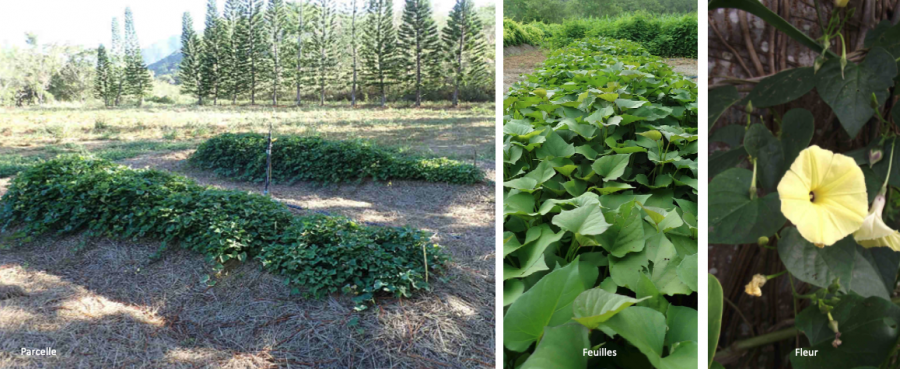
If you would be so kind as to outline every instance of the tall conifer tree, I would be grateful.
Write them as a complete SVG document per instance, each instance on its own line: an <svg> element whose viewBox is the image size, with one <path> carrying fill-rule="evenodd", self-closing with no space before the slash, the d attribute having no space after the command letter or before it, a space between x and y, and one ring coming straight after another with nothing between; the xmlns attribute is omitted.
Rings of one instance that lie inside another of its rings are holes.
<svg viewBox="0 0 900 369"><path fill-rule="evenodd" d="M189 13L185 12L183 16L182 25L182 34L181 38L182 44L182 60L181 60L178 73L181 80L181 92L196 97L199 105L203 105L203 100L200 56L201 52L201 43L199 38L193 28L193 20Z"/></svg>
<svg viewBox="0 0 900 369"><path fill-rule="evenodd" d="M363 79L366 85L376 87L381 96L381 106L386 106L386 89L396 77L396 33L393 22L392 0L369 0L366 11L367 12L363 27L362 42L360 54L363 61Z"/></svg>
<svg viewBox="0 0 900 369"><path fill-rule="evenodd" d="M399 29L398 45L400 52L403 78L415 91L415 106L421 106L423 86L430 83L439 76L441 57L437 26L432 17L431 6L429 0L405 0L405 4L402 17L402 22Z"/></svg>
<svg viewBox="0 0 900 369"><path fill-rule="evenodd" d="M296 104L297 106L301 105L301 88L304 78L304 38L309 30L309 24L307 10L307 5L305 0L300 0L297 4L297 12L298 18L296 34L297 39L296 52L296 65L294 79L296 90Z"/></svg>
<svg viewBox="0 0 900 369"><path fill-rule="evenodd" d="M111 65L105 47L101 44L97 50L97 61L94 88L94 95L103 101L105 107L110 107L113 102L115 89L111 79Z"/></svg>
<svg viewBox="0 0 900 369"><path fill-rule="evenodd" d="M202 40L202 49L200 57L201 68L200 93L204 96L212 99L213 105L217 105L222 77L221 70L222 51L221 46L223 42L223 27L218 16L218 8L215 0L208 0L204 32Z"/></svg>
<svg viewBox="0 0 900 369"><path fill-rule="evenodd" d="M135 96L139 107L142 105L144 96L152 90L152 76L143 61L140 47L137 35L134 26L133 16L130 8L126 8L125 13L125 50L126 68L125 72L126 84L126 91L130 95Z"/></svg>
<svg viewBox="0 0 900 369"><path fill-rule="evenodd" d="M265 39L265 22L262 7L262 0L243 0L241 8L241 16L239 24L239 51L241 84L245 86L250 95L251 105L256 103L256 93L261 83L261 73L265 68L265 54L267 50Z"/></svg>
<svg viewBox="0 0 900 369"><path fill-rule="evenodd" d="M325 105L325 89L333 77L332 73L337 61L335 48L337 40L335 33L335 11L331 0L316 0L314 8L316 12L314 16L314 22L311 40L311 45L317 55L311 57L316 70L315 81L319 88L320 96L320 105Z"/></svg>
<svg viewBox="0 0 900 369"><path fill-rule="evenodd" d="M358 0L350 0L349 7L350 5L350 49L352 61L351 101L351 106L355 106L356 104L357 77L358 67L358 45L359 43L357 35L357 21L359 9L358 4Z"/></svg>
<svg viewBox="0 0 900 369"><path fill-rule="evenodd" d="M447 52L447 60L452 66L454 89L452 100L453 106L458 106L460 85L479 84L486 79L487 75L484 58L485 44L481 35L483 28L480 20L476 14L472 0L458 0L451 12L446 26L443 30L443 36L444 48Z"/></svg>
<svg viewBox="0 0 900 369"><path fill-rule="evenodd" d="M277 105L277 95L282 82L281 78L283 73L282 71L281 48L285 31L286 19L286 9L283 0L269 0L266 17L269 36L270 51L272 86L272 101L273 105Z"/></svg>
<svg viewBox="0 0 900 369"><path fill-rule="evenodd" d="M241 70L240 66L239 49L238 23L240 18L240 0L226 0L221 23L221 37L219 47L221 57L220 62L220 89L223 95L231 98L232 104L236 104L238 94L242 91L240 77Z"/></svg>
<svg viewBox="0 0 900 369"><path fill-rule="evenodd" d="M124 85L126 81L125 74L125 66L124 47L121 36L120 29L117 18L113 16L111 26L111 47L109 55L109 61L110 71L109 75L110 81L110 88L115 96L112 102L114 106L118 106L125 89Z"/></svg>

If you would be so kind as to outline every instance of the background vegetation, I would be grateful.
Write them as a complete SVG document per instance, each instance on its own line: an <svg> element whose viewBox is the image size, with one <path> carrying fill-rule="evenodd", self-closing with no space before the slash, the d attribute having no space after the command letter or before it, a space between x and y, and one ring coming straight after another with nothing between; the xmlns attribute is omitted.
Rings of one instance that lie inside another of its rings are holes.
<svg viewBox="0 0 900 369"><path fill-rule="evenodd" d="M621 13L611 16L567 19L560 23L547 23L540 21L520 23L510 18L504 18L504 46L513 46L524 44L547 47L552 49L562 47L576 40L588 37L605 37L630 40L640 43L651 54L663 57L679 57L696 58L698 54L698 35L697 30L698 18L696 13L678 14L655 14L643 10L625 14Z"/></svg>
<svg viewBox="0 0 900 369"><path fill-rule="evenodd" d="M191 26L182 30L182 49L146 67L142 61L129 12L123 37L117 20L113 20L111 42L103 47L105 56L101 56L98 49L47 42L32 34L27 34L28 47L0 47L0 106L42 105L57 102L75 103L138 104L146 100L162 104L197 103L204 97L204 103L290 103L331 101L380 103L380 84L373 79L371 58L375 49L381 50L384 60L386 101L431 101L442 100L493 101L493 77L494 7L475 8L471 1L461 0L448 16L433 16L429 0L405 1L403 9L391 9L391 1L354 1L346 7L332 0L287 2L276 0L227 0L224 12L219 13L215 1L209 1L203 32L194 32ZM409 34L400 31L405 21L401 15L414 9L417 16L430 21L409 28L414 31L427 28L430 48L417 51L426 63L421 81L420 99L416 98L417 77L407 64L399 63L409 57L399 45L409 41ZM370 34L378 25L394 29L392 37L372 38ZM399 46L382 50L374 46L394 43ZM375 14L388 14L378 23ZM195 64L183 65L186 58ZM463 48L458 44L466 36Z"/></svg>
<svg viewBox="0 0 900 369"><path fill-rule="evenodd" d="M504 16L520 22L532 22L561 23L567 20L606 16L613 17L620 15L643 11L658 14L670 13L675 14L697 14L697 2L689 0L607 0L603 1L591 0L509 0L503 2Z"/></svg>

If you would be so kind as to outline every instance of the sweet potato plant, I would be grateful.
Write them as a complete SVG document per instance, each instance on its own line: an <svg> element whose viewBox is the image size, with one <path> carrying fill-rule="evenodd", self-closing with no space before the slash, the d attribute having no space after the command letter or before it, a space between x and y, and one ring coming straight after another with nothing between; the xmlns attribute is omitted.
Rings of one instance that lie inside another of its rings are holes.
<svg viewBox="0 0 900 369"><path fill-rule="evenodd" d="M552 53L537 71L512 87L504 102L504 216L503 253L504 307L503 360L505 368L576 368L599 367L644 368L697 368L697 320L697 88L694 82L678 74L635 42L602 38L580 40Z"/></svg>

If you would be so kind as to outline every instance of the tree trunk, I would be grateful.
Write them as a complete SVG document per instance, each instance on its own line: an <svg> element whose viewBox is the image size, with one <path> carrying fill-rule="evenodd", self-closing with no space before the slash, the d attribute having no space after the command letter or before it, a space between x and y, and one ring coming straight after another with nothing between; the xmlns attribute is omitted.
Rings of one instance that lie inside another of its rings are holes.
<svg viewBox="0 0 900 369"><path fill-rule="evenodd" d="M458 106L458 100L460 81L462 77L463 64L462 63L463 46L465 42L465 17L464 20L463 25L461 28L460 42L457 59L457 74L455 84L455 88L452 101L452 106Z"/></svg>
<svg viewBox="0 0 900 369"><path fill-rule="evenodd" d="M419 107L421 104L421 54L422 52L420 44L421 44L421 30L416 29L416 95L414 107ZM421 21L418 18L418 8L417 10L417 25Z"/></svg>
<svg viewBox="0 0 900 369"><path fill-rule="evenodd" d="M354 1L353 6L354 8L351 22L352 58L352 72L351 101L351 106L356 106L356 96L357 74L357 66L356 43L356 30L355 26L356 14L356 4Z"/></svg>
<svg viewBox="0 0 900 369"><path fill-rule="evenodd" d="M296 89L296 105L299 106L301 105L301 86L302 64L302 51L303 47L302 36L303 30L302 7L303 5L301 1L300 8L301 6L300 14L298 35L297 38L298 45L297 62Z"/></svg>

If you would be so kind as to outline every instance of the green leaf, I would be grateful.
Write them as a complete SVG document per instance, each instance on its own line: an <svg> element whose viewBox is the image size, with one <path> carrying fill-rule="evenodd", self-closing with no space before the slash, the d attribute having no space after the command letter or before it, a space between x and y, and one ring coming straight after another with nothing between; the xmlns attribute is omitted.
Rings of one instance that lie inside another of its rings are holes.
<svg viewBox="0 0 900 369"><path fill-rule="evenodd" d="M651 280L657 287L660 293L672 296L678 294L691 294L692 290L677 276L677 268L685 256L678 254L674 245L666 238L664 234L658 234L647 241L648 254L653 262L653 266L651 276Z"/></svg>
<svg viewBox="0 0 900 369"><path fill-rule="evenodd" d="M785 104L795 100L803 96L812 90L815 86L815 76L813 67L803 67L799 68L788 69L766 78L762 79L750 92L744 100L752 102L753 108L765 108Z"/></svg>
<svg viewBox="0 0 900 369"><path fill-rule="evenodd" d="M708 344L708 359L709 367L713 368L713 360L717 348L720 335L722 320L722 316L724 305L724 296L722 287L717 278L711 274L708 274L708 322L707 326L708 330L707 340Z"/></svg>
<svg viewBox="0 0 900 369"><path fill-rule="evenodd" d="M587 366L588 356L582 355L583 350L590 348L589 332L584 326L574 323L570 323L554 327L547 328L545 336L537 346L535 350L519 369L583 369Z"/></svg>
<svg viewBox="0 0 900 369"><path fill-rule="evenodd" d="M574 320L580 323L591 330L596 329L598 325L606 321L621 311L630 306L651 297L645 297L641 299L637 299L626 296L611 293L599 288L594 288L583 292L574 300L573 305Z"/></svg>
<svg viewBox="0 0 900 369"><path fill-rule="evenodd" d="M619 208L619 212L614 215L613 224L604 232L598 236L598 240L601 246L611 254L616 257L622 257L628 253L641 251L644 246L644 235L640 211L634 209L634 203L626 203Z"/></svg>
<svg viewBox="0 0 900 369"><path fill-rule="evenodd" d="M744 147L748 154L757 160L758 187L769 191L773 191L784 174L784 154L781 144L764 125L756 123L750 126L744 138Z"/></svg>
<svg viewBox="0 0 900 369"><path fill-rule="evenodd" d="M693 254L685 257L679 265L676 270L679 279L693 291L698 291L698 254Z"/></svg>
<svg viewBox="0 0 900 369"><path fill-rule="evenodd" d="M730 148L735 148L741 146L743 142L743 138L746 132L746 127L739 124L734 124L725 126L718 129L710 136L709 141L712 142L723 142L729 145Z"/></svg>
<svg viewBox="0 0 900 369"><path fill-rule="evenodd" d="M617 285L628 287L634 290L640 280L640 277L649 266L649 260L647 256L645 247L642 251L634 253L630 253L620 259L612 256L609 257L610 269L610 274Z"/></svg>
<svg viewBox="0 0 900 369"><path fill-rule="evenodd" d="M708 112L708 129L711 130L715 123L719 118L730 106L739 101L741 98L736 88L732 85L728 85L708 90L709 101Z"/></svg>
<svg viewBox="0 0 900 369"><path fill-rule="evenodd" d="M551 245L559 241L564 236L565 232L554 233L548 224L543 224L537 227L534 227L528 230L527 238L535 240L528 242L518 249L515 254L519 261L520 268L515 268L505 263L503 268L504 280L524 277L539 271L549 269L544 262L544 251ZM539 231L540 233L539 238L534 234Z"/></svg>
<svg viewBox="0 0 900 369"><path fill-rule="evenodd" d="M851 235L832 245L821 248L815 246L802 237L795 227L789 227L781 232L781 240L778 244L778 253L787 270L800 280L822 288L827 288L835 278L840 278L841 290L845 292L854 292L864 297L876 296L888 299L894 288L894 282L900 263L900 254L889 249L880 247L867 249L856 244Z"/></svg>
<svg viewBox="0 0 900 369"><path fill-rule="evenodd" d="M668 329L665 340L666 345L670 346L676 343L690 341L699 342L698 327L698 311L689 307L670 305L666 314L666 318Z"/></svg>
<svg viewBox="0 0 900 369"><path fill-rule="evenodd" d="M893 25L888 21L882 21L875 30L870 30L865 40L865 47L870 49L878 47L883 48L896 58L900 58L900 26ZM882 32L876 32L879 28Z"/></svg>
<svg viewBox="0 0 900 369"><path fill-rule="evenodd" d="M638 303L638 306L649 307L662 313L667 312L669 304L665 297L660 293L655 285L646 274L640 272L636 285L632 286L637 298L642 298L647 297L648 299Z"/></svg>
<svg viewBox="0 0 900 369"><path fill-rule="evenodd" d="M828 318L814 306L808 308L799 314L796 321L797 328L804 332L810 340L810 349L817 350L816 356L796 356L793 350L789 355L793 367L798 369L817 368L849 368L861 366L879 366L892 351L900 333L898 326L900 319L900 308L889 301L878 297L865 298L852 294L842 296L832 312L832 316L838 323L842 344L836 348L832 345L835 335L828 327Z"/></svg>
<svg viewBox="0 0 900 369"><path fill-rule="evenodd" d="M646 101L633 100L623 99L616 99L615 104L621 109L632 109L640 107L648 102Z"/></svg>
<svg viewBox="0 0 900 369"><path fill-rule="evenodd" d="M833 109L845 131L849 134L851 138L855 138L865 123L874 115L875 111L871 105L871 95L875 92L881 105L888 96L888 90L893 84L893 79L897 74L897 64L892 55L882 48L871 49L863 62L859 65L848 63L842 75L840 61L836 58L827 61L816 74L816 87L819 94L826 103Z"/></svg>
<svg viewBox="0 0 900 369"><path fill-rule="evenodd" d="M604 156L596 160L591 166L594 172L603 177L603 181L611 181L617 179L624 174L625 168L627 167L631 154L618 154L614 155L610 155Z"/></svg>
<svg viewBox="0 0 900 369"><path fill-rule="evenodd" d="M709 243L718 244L735 244L756 243L760 236L772 236L785 224L786 220L780 209L781 205L777 193L773 193L751 200L748 192L752 175L751 171L740 168L732 168L720 174L709 183L709 222L708 231Z"/></svg>
<svg viewBox="0 0 900 369"><path fill-rule="evenodd" d="M666 320L662 313L649 308L637 306L633 306L623 310L602 324L611 329L641 351L655 367L659 367L659 363L662 356L666 330Z"/></svg>
<svg viewBox="0 0 900 369"><path fill-rule="evenodd" d="M780 139L781 140L783 155L783 166L778 177L781 178L798 156L801 151L809 146L814 133L814 117L807 109L797 108L789 111L782 117L782 131Z"/></svg>
<svg viewBox="0 0 900 369"><path fill-rule="evenodd" d="M774 27L796 41L810 49L816 53L822 52L822 47L819 43L767 8L762 3L757 0L711 0L707 6L710 11L721 8L732 8L744 10L760 18L766 23ZM838 59L838 55L828 49L825 52L829 58Z"/></svg>
<svg viewBox="0 0 900 369"><path fill-rule="evenodd" d="M723 172L734 167L743 161L743 160L747 155L746 151L742 145L727 151L721 151L713 153L709 158L709 167L708 169L710 178L714 178Z"/></svg>
<svg viewBox="0 0 900 369"><path fill-rule="evenodd" d="M607 223L599 206L591 206L590 205L576 208L572 210L566 210L553 217L552 223L562 229L578 235L597 235L602 233L608 229L611 225Z"/></svg>
<svg viewBox="0 0 900 369"><path fill-rule="evenodd" d="M504 334L503 338L504 346L511 351L522 352L529 348L531 344L543 336L545 327L559 325L571 319L573 315L571 305L577 296L589 287L585 285L583 274L592 269L595 279L597 274L597 268L589 266L583 269L579 266L580 262L573 262L565 267L556 269L542 278L515 301L508 309L504 318Z"/></svg>
<svg viewBox="0 0 900 369"><path fill-rule="evenodd" d="M504 281L504 291L503 298L504 306L508 306L517 300L524 292L525 287L524 282L520 279L513 279Z"/></svg>
<svg viewBox="0 0 900 369"><path fill-rule="evenodd" d="M568 158L575 154L575 150L574 145L568 143L555 132L551 132L547 137L546 140L537 152L537 157L541 159L550 158Z"/></svg>

